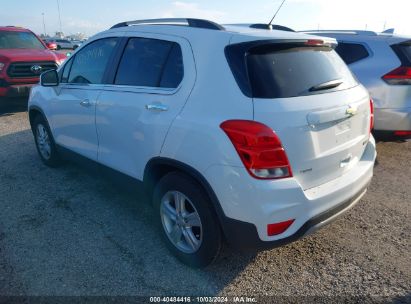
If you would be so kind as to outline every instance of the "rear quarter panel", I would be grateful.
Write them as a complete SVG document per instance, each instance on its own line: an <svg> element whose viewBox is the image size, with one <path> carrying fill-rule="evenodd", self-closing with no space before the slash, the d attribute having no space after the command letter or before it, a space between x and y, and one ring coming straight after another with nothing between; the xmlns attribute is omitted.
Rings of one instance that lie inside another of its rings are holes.
<svg viewBox="0 0 411 304"><path fill-rule="evenodd" d="M190 40L193 50L196 65L197 77L194 88L184 108L174 121L167 136L160 156L174 159L187 164L200 172L204 173L207 168L215 164L243 167L238 155L229 139L220 127L221 122L231 119L253 119L253 107L252 100L242 94L236 82L225 57L224 48L229 42L229 36L225 35L218 36L205 30L203 36Z"/></svg>

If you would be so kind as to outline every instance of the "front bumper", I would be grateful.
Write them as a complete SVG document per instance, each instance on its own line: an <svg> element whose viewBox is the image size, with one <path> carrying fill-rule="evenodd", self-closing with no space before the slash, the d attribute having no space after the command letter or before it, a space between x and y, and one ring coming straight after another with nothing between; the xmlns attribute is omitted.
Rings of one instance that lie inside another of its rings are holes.
<svg viewBox="0 0 411 304"><path fill-rule="evenodd" d="M31 87L35 84L20 84L16 85L12 84L8 84L10 85L0 87L0 97L24 97L29 96L30 91Z"/></svg>
<svg viewBox="0 0 411 304"><path fill-rule="evenodd" d="M206 177L214 190L223 210L224 214L220 219L224 234L229 244L237 248L270 248L280 246L296 240L318 229L333 220L356 204L364 194L373 174L374 161L376 157L375 140L371 138L360 161L347 173L336 179L317 187L304 191L294 178L274 181L261 181L250 178L247 172L242 172L241 168L235 168L220 166L213 166L206 171ZM274 236L267 236L267 224L282 222L295 218L294 223L282 234Z"/></svg>
<svg viewBox="0 0 411 304"><path fill-rule="evenodd" d="M6 78L0 78L0 97L25 97L29 96L31 88L39 82L39 77L23 78L10 78L4 77Z"/></svg>

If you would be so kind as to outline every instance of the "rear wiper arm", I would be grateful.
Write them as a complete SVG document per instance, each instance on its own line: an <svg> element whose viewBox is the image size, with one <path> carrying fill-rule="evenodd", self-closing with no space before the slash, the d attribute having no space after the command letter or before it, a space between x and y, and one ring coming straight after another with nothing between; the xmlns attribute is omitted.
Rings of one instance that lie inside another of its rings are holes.
<svg viewBox="0 0 411 304"><path fill-rule="evenodd" d="M338 80L333 80L317 85L314 86L309 89L310 92L318 91L322 90L326 90L338 87L339 86L344 82L342 79L336 79Z"/></svg>

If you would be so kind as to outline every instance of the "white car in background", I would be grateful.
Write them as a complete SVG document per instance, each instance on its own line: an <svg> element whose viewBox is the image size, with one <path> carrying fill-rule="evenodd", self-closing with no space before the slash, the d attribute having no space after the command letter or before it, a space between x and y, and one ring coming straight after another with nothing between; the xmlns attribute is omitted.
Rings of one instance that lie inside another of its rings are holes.
<svg viewBox="0 0 411 304"><path fill-rule="evenodd" d="M79 40L72 40L71 42L73 46L73 50L75 50L83 44L83 42Z"/></svg>
<svg viewBox="0 0 411 304"><path fill-rule="evenodd" d="M407 37L393 34L393 30L388 30L382 33L378 33L369 31L310 31L306 33L336 38L338 42L337 52L347 64L359 80L369 91L374 101L375 109L375 120L374 133L377 138L388 140L399 140L411 139L411 37Z"/></svg>
<svg viewBox="0 0 411 304"><path fill-rule="evenodd" d="M29 101L29 117L40 159L48 166L56 166L63 156L77 156L144 183L157 211L156 218L168 247L182 262L194 267L205 267L217 257L223 240L236 247L269 248L286 244L312 232L328 223L357 203L364 194L372 177L376 151L372 134L373 112L369 94L358 82L334 50L335 40L286 31L259 29L241 25L223 26L207 20L191 19L160 19L123 22L91 38L57 70L41 74L41 84L32 89Z"/></svg>
<svg viewBox="0 0 411 304"><path fill-rule="evenodd" d="M74 49L74 45L73 44L70 40L64 39L53 39L53 40L57 45L57 50L65 49L69 49L73 50Z"/></svg>

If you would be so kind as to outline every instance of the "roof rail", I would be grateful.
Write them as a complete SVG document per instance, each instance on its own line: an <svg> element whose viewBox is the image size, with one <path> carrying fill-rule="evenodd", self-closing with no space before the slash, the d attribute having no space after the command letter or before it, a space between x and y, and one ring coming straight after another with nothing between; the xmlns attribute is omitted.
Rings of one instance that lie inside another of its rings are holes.
<svg viewBox="0 0 411 304"><path fill-rule="evenodd" d="M115 25L111 27L111 29L129 26L136 25L150 24L157 25L163 24L174 25L181 25L190 27L207 29L218 30L225 30L223 26L211 21L202 19L186 18L163 18L159 19L150 19L130 21L122 22Z"/></svg>
<svg viewBox="0 0 411 304"><path fill-rule="evenodd" d="M248 27L258 29L275 30L279 30L286 31L295 32L294 30L288 27L283 26L279 25L271 24L262 24L258 23L256 24L252 24Z"/></svg>
<svg viewBox="0 0 411 304"><path fill-rule="evenodd" d="M375 36L379 35L377 33L373 31L359 30L307 30L303 31L299 31L301 32L306 33L317 33L328 34L326 33L333 34L350 34L368 36Z"/></svg>

